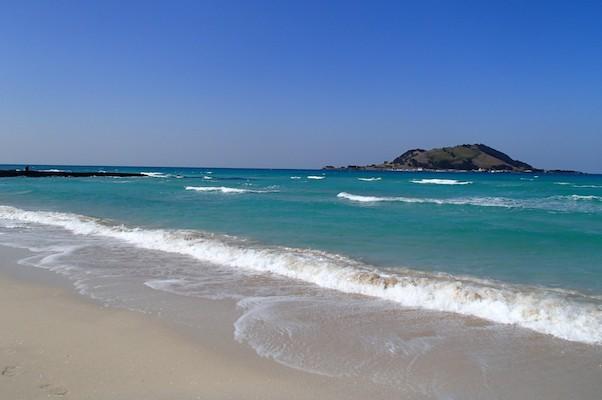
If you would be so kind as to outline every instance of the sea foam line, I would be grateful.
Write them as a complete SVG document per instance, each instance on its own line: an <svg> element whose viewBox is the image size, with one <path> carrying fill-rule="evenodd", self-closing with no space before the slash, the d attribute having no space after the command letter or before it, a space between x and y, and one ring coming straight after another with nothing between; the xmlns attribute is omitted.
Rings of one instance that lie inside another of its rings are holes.
<svg viewBox="0 0 602 400"><path fill-rule="evenodd" d="M580 195L572 194L574 195L566 196L560 196L562 197L577 201L585 200L588 201L602 201L602 197L601 196L589 195Z"/></svg>
<svg viewBox="0 0 602 400"><path fill-rule="evenodd" d="M560 185L569 186L569 185L574 188L602 188L602 185L584 184L574 184L567 182L554 182L555 185Z"/></svg>
<svg viewBox="0 0 602 400"><path fill-rule="evenodd" d="M427 198L416 198L399 196L393 197L369 196L352 194L345 192L340 192L337 197L356 202L366 203L383 202L397 202L410 203L427 204L450 205L469 205L510 208L516 206L516 202L510 199L494 197L470 198L443 199Z"/></svg>
<svg viewBox="0 0 602 400"><path fill-rule="evenodd" d="M195 231L132 228L121 225L109 225L97 219L76 214L40 211L28 211L8 206L0 206L0 221L42 224L63 228L77 235L90 235L118 239L137 247L187 255L202 261L244 270L272 273L344 292L376 297L396 302L403 306L450 312L477 317L501 323L518 325L542 333L568 340L594 344L602 344L602 304L594 297L572 292L567 293L535 287L519 286L472 278L430 273L423 273L407 269L385 272L340 255L314 250L283 247L254 247L241 240Z"/></svg>
<svg viewBox="0 0 602 400"><path fill-rule="evenodd" d="M471 181L463 181L448 179L415 179L410 181L413 183L420 184L426 184L447 185L466 185L474 183Z"/></svg>
<svg viewBox="0 0 602 400"><path fill-rule="evenodd" d="M170 176L170 175L159 172L140 172L140 174L146 176L156 178L169 178Z"/></svg>
<svg viewBox="0 0 602 400"><path fill-rule="evenodd" d="M354 202L365 203L394 202L424 204L451 205L465 205L485 207L518 208L570 212L586 212L595 213L602 212L602 207L600 207L601 196L584 195L553 196L542 198L516 199L501 197L475 197L453 198L419 198L399 196L383 196L359 195L346 192L339 192L337 197Z"/></svg>
<svg viewBox="0 0 602 400"><path fill-rule="evenodd" d="M277 190L260 190L246 189L236 188L221 186L217 187L213 186L187 186L184 190L189 190L201 192L219 192L227 194L231 194L254 193L270 193L277 192Z"/></svg>

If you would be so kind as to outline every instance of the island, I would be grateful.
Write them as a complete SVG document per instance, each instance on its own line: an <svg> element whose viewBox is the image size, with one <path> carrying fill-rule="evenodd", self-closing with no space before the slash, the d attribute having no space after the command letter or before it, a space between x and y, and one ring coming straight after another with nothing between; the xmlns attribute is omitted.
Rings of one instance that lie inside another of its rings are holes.
<svg viewBox="0 0 602 400"><path fill-rule="evenodd" d="M327 166L323 169L352 170L382 170L405 171L472 171L495 172L543 172L544 170L536 168L527 163L514 159L500 151L483 144L464 144L451 147L434 148L430 150L418 149L408 150L390 162L386 161L381 164L373 164L364 166L352 165L341 167Z"/></svg>

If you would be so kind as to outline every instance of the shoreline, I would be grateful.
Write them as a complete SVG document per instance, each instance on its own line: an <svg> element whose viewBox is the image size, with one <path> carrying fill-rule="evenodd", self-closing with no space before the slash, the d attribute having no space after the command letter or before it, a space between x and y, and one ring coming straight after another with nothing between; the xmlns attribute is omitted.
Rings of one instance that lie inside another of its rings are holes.
<svg viewBox="0 0 602 400"><path fill-rule="evenodd" d="M132 311L101 306L67 288L67 280L49 271L35 271L33 267L16 265L18 260L27 256L28 251L0 246L3 261L0 266L0 313L4 322L0 328L0 397L15 399L45 399L49 398L82 399L210 399L341 399L390 398L385 389L372 385L360 385L353 379L321 376L286 367L271 360L259 357L253 350L234 341L232 323L237 313L231 303L206 300L201 311L207 328L194 333L172 326L158 317Z"/></svg>
<svg viewBox="0 0 602 400"><path fill-rule="evenodd" d="M366 313L360 320L347 313L314 326L315 340L313 354L324 354L327 360L354 361L358 367L366 362L363 340L378 332L389 332L400 348L388 356L384 352L355 374L330 376L308 371L303 364L295 366L259 356L253 345L239 343L234 339L235 323L240 321L241 311L235 300L218 300L178 295L142 286L142 292L126 292L156 305L149 309L136 307L136 303L105 303L78 292L77 282L50 270L27 265L31 250L0 246L0 312L3 322L0 329L0 398L30 400L54 398L99 400L164 399L358 399L439 399L448 396L470 399L490 398L511 399L595 399L600 391L602 367L599 348L529 333L519 328L507 327L495 333L481 320L409 310L390 309L386 320ZM321 309L299 314L300 309L285 307L286 315L303 324L311 324L315 317L321 318ZM285 351L308 355L294 339ZM436 332L441 318L452 324L452 331ZM344 333L356 324L363 333L359 336L348 336ZM383 373L392 373L384 381L372 373L376 368ZM423 341L444 334L432 346ZM186 320L192 310L195 318Z"/></svg>

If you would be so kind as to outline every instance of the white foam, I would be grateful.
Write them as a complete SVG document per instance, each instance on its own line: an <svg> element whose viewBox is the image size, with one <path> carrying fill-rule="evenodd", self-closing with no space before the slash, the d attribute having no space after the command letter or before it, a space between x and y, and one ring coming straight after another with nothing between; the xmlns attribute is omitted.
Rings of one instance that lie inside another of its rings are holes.
<svg viewBox="0 0 602 400"><path fill-rule="evenodd" d="M186 283L186 281L182 279L155 279L149 280L144 282L144 285L153 289L167 291L171 292L176 293L172 288L177 285L180 285Z"/></svg>
<svg viewBox="0 0 602 400"><path fill-rule="evenodd" d="M206 175L205 174L202 178L202 179L207 180L213 180L214 178L210 176Z"/></svg>
<svg viewBox="0 0 602 400"><path fill-rule="evenodd" d="M157 172L141 172L141 174L149 177L160 178L167 178L170 176L163 173Z"/></svg>
<svg viewBox="0 0 602 400"><path fill-rule="evenodd" d="M208 186L209 187L199 186L187 186L184 190L191 190L201 192L219 192L227 194L232 194L255 193L268 193L277 192L277 190L269 189L271 190L260 190L246 189L227 187L222 186L218 187Z"/></svg>
<svg viewBox="0 0 602 400"><path fill-rule="evenodd" d="M410 181L413 183L420 184L426 184L447 185L465 185L474 183L471 181L463 181L448 179L415 179Z"/></svg>
<svg viewBox="0 0 602 400"><path fill-rule="evenodd" d="M381 177L371 177L369 178L357 178L358 180L363 181L371 182L372 181L378 181L382 179Z"/></svg>
<svg viewBox="0 0 602 400"><path fill-rule="evenodd" d="M351 201L368 203L375 202L392 202L415 203L446 205L471 205L489 207L504 207L508 208L516 206L515 202L511 199L495 197L456 198L446 199L424 198L396 197L387 197L371 196L357 195L345 192L341 192L337 196Z"/></svg>
<svg viewBox="0 0 602 400"><path fill-rule="evenodd" d="M584 200L587 201L602 201L602 197L593 195L580 195L572 194L574 195L567 196L568 199L576 201Z"/></svg>
<svg viewBox="0 0 602 400"><path fill-rule="evenodd" d="M311 176L307 176L307 179L318 180L326 179L325 178L325 176L315 176L309 175Z"/></svg>
<svg viewBox="0 0 602 400"><path fill-rule="evenodd" d="M290 179L295 180L301 179L301 177L299 176L291 176Z"/></svg>
<svg viewBox="0 0 602 400"><path fill-rule="evenodd" d="M44 170L39 170L42 172L72 172L69 170L53 169L48 169Z"/></svg>
<svg viewBox="0 0 602 400"><path fill-rule="evenodd" d="M569 185L575 188L602 188L602 186L601 185L585 184L580 185L576 184L572 184L568 182L554 182L554 184L559 185Z"/></svg>
<svg viewBox="0 0 602 400"><path fill-rule="evenodd" d="M356 195L346 192L342 192L337 195L337 197L346 199L351 201L371 203L369 202L397 201L402 201L400 197L382 197L372 196Z"/></svg>
<svg viewBox="0 0 602 400"><path fill-rule="evenodd" d="M430 274L404 269L393 272L383 272L349 258L320 251L282 247L254 247L244 241L195 231L147 229L108 225L94 218L74 214L42 211L29 211L7 206L0 206L0 219L61 227L75 234L115 238L141 248L188 255L202 261L243 270L272 273L344 292L383 298L406 306L464 314L502 323L517 325L568 340L589 343L602 343L602 306L596 297L534 287L516 286L490 281L444 274Z"/></svg>
<svg viewBox="0 0 602 400"><path fill-rule="evenodd" d="M353 194L345 192L341 192L336 196L350 201L363 203L394 202L422 204L453 205L461 206L466 205L484 207L519 208L563 212L579 212L594 213L601 212L602 210L598 201L602 200L601 196L587 195L553 196L542 198L536 198L516 199L501 197L469 197L447 198L417 198L400 196L396 197L361 195Z"/></svg>

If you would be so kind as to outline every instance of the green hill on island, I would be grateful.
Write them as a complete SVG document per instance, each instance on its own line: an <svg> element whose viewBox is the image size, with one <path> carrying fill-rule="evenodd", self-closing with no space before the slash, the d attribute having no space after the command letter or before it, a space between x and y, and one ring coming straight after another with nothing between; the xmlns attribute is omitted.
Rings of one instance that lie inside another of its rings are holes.
<svg viewBox="0 0 602 400"><path fill-rule="evenodd" d="M435 148L430 150L418 149L408 150L392 161L364 166L354 166L342 167L346 169L375 169L398 170L460 170L473 171L477 170L496 171L511 171L522 172L539 170L526 163L513 159L506 154L483 144L465 144L451 147ZM326 169L335 168L330 166Z"/></svg>

